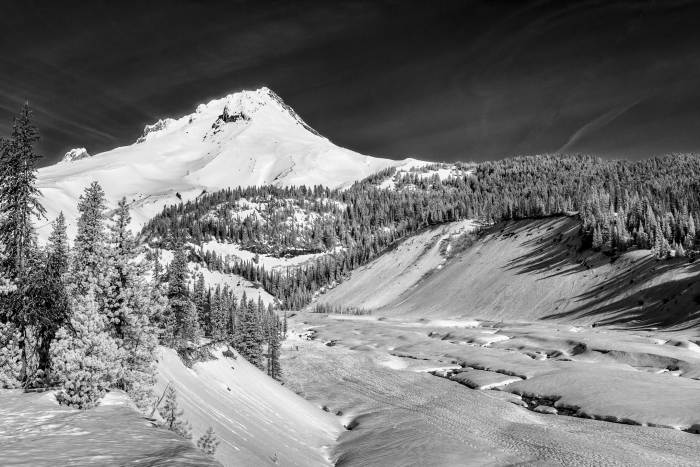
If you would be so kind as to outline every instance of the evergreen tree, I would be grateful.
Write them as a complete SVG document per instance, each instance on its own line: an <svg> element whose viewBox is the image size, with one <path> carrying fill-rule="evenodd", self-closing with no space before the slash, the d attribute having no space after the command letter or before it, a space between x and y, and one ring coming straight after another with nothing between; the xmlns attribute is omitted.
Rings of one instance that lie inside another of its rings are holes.
<svg viewBox="0 0 700 467"><path fill-rule="evenodd" d="M79 295L85 295L90 290L94 290L96 301L101 302L107 286L104 281L106 274L106 260L107 256L106 247L105 216L106 201L104 193L100 185L95 181L85 189L84 194L80 196L78 204L79 217L77 223L77 234L74 242L73 257L73 265L71 273L72 283L76 284L75 293Z"/></svg>
<svg viewBox="0 0 700 467"><path fill-rule="evenodd" d="M209 315L209 310L207 306L207 300L205 286L204 275L200 272L197 276L196 280L194 283L192 294L192 300L195 305L199 319L199 325L206 335L211 335L211 318Z"/></svg>
<svg viewBox="0 0 700 467"><path fill-rule="evenodd" d="M197 446L206 454L213 457L220 442L217 438L215 433L212 427L209 427L205 433L205 434L200 437L197 442Z"/></svg>
<svg viewBox="0 0 700 467"><path fill-rule="evenodd" d="M199 320L197 316L197 310L195 305L190 298L188 283L189 275L187 257L187 251L182 243L178 243L174 252L174 256L168 271L168 291L167 295L169 303L170 312L173 322L174 337L176 341L175 345L179 348L186 346L188 342L195 342L199 335Z"/></svg>
<svg viewBox="0 0 700 467"><path fill-rule="evenodd" d="M30 301L36 301L37 297L28 294L35 291L33 272L29 270L29 263L35 261L38 254L36 247L33 219L44 217L45 211L39 201L40 191L35 187L38 156L32 147L38 139L38 131L31 121L31 112L27 103L13 121L10 139L0 139L0 240L3 277L13 282L12 290L0 297L0 323L11 323L11 326L5 326L4 332L8 333L8 342L16 343L19 347L21 365L18 379L25 385L30 378L30 361L35 350L32 333L38 316L30 305ZM19 338L15 339L17 333Z"/></svg>
<svg viewBox="0 0 700 467"><path fill-rule="evenodd" d="M69 259L69 249L64 216L61 212L53 224L53 229L49 237L44 257L38 257L32 272L31 286L26 288L24 292L30 304L32 310L38 363L39 378L48 379L50 375L51 367L50 349L57 332L67 321L71 313L67 288L67 274Z"/></svg>
<svg viewBox="0 0 700 467"><path fill-rule="evenodd" d="M10 276L14 277L22 274L35 243L33 224L33 218L44 216L45 210L39 201L40 191L36 188L37 164L40 157L32 148L39 138L38 131L31 121L32 112L26 103L19 114L15 117L10 138L0 140L0 242L5 248L6 270L10 271Z"/></svg>
<svg viewBox="0 0 700 467"><path fill-rule="evenodd" d="M225 292L222 294L221 288L218 284L212 295L211 302L211 324L212 330L211 335L214 340L223 340L227 334L227 316Z"/></svg>
<svg viewBox="0 0 700 467"><path fill-rule="evenodd" d="M49 262L52 263L52 267L59 275L63 275L68 272L69 262L69 246L65 218L62 210L57 217L53 224L53 229L48 239Z"/></svg>
<svg viewBox="0 0 700 467"><path fill-rule="evenodd" d="M20 345L21 334L14 324L10 322L4 323L0 322L0 388L18 388L21 386L20 375L22 368L21 348Z"/></svg>
<svg viewBox="0 0 700 467"><path fill-rule="evenodd" d="M121 366L114 363L123 359L117 344L106 330L104 321L100 314L93 294L90 290L87 295L76 298L73 303L73 313L69 325L60 329L51 347L54 374L63 385L63 390L56 396L60 403L84 409L94 407L112 385L120 376Z"/></svg>
<svg viewBox="0 0 700 467"><path fill-rule="evenodd" d="M255 303L252 299L246 304L242 304L242 311L240 324L236 329L236 338L234 342L234 346L241 355L252 364L263 370L262 353L262 345L264 341L264 336L261 324L257 312Z"/></svg>
<svg viewBox="0 0 700 467"><path fill-rule="evenodd" d="M165 399L162 406L158 408L159 413L163 419L163 426L169 430L174 432L186 439L191 439L191 429L188 422L183 419L184 411L179 408L177 401L177 395L175 390L172 386L168 386Z"/></svg>
<svg viewBox="0 0 700 467"><path fill-rule="evenodd" d="M161 315L163 303L159 298L159 289L152 290L146 280L148 273L147 264L139 259L139 252L129 226L131 219L126 199L122 199L118 204L113 223L110 227L108 258L109 270L115 272L109 276L108 298L104 312L109 324L108 328L110 333L124 352L125 360L121 362L123 369L120 379L115 383L115 387L125 390L132 398L140 409L144 409L152 403L153 398L152 387L155 382L155 352L157 344L157 330L153 322L153 317Z"/></svg>
<svg viewBox="0 0 700 467"><path fill-rule="evenodd" d="M281 380L282 373L279 359L280 355L281 341L280 331L281 325L276 317L273 317L274 320L271 327L268 338L267 370L267 374L276 380Z"/></svg>

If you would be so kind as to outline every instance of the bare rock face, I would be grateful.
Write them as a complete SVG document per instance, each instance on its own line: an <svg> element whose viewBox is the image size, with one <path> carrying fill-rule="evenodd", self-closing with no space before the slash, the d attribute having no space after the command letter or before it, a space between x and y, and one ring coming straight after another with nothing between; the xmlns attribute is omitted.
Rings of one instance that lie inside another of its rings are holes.
<svg viewBox="0 0 700 467"><path fill-rule="evenodd" d="M539 405L533 410L536 412L544 414L549 414L554 415L558 414L558 410L556 408L548 406L543 405Z"/></svg>
<svg viewBox="0 0 700 467"><path fill-rule="evenodd" d="M85 148L74 148L67 152L62 159L63 162L70 162L78 160L85 159L91 157Z"/></svg>
<svg viewBox="0 0 700 467"><path fill-rule="evenodd" d="M165 129L174 122L174 119L168 118L159 120L153 124L145 125L142 135L137 141L137 143L141 143L147 140L150 135L156 133Z"/></svg>

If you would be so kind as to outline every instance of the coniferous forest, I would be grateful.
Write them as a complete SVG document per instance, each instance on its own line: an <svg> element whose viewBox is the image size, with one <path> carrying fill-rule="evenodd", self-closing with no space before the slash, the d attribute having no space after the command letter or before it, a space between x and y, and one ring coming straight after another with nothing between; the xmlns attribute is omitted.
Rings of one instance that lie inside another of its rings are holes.
<svg viewBox="0 0 700 467"><path fill-rule="evenodd" d="M458 175L442 179L429 171L443 166L438 163L398 174L394 168L380 172L344 190L331 190L322 186L281 188L270 186L228 189L200 196L196 200L167 207L143 228L142 238L159 247L168 247L176 238L197 245L209 240L237 243L244 249L274 256L290 256L309 253L327 253L300 267L271 271L253 261L229 261L214 252L191 249L192 260L202 262L212 269L235 273L257 283L280 300L283 308L297 309L306 305L320 288L341 280L352 269L376 257L396 242L426 227L467 218L476 218L487 224L500 221L576 214L581 220L580 234L585 247L614 254L633 248L650 249L656 257L685 256L694 259L697 248L697 226L700 221L700 156L683 154L633 161L606 160L584 155L547 155L519 157L477 164L455 164ZM393 176L395 189L383 189L379 184ZM253 213L241 215L251 203L259 208Z"/></svg>

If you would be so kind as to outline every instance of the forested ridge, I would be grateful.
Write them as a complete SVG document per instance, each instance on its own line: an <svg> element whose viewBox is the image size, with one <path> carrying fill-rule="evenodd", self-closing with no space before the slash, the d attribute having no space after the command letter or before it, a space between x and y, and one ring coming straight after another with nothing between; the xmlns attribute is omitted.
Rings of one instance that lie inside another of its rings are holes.
<svg viewBox="0 0 700 467"><path fill-rule="evenodd" d="M232 188L205 195L193 201L167 207L143 228L142 237L158 247L166 246L176 238L199 244L210 239L240 244L243 249L279 256L313 252L326 253L313 262L283 271L270 271L252 261L227 261L211 252L196 258L211 268L238 274L261 285L280 300L284 308L298 308L307 304L319 288L341 280L347 272L379 255L394 243L428 226L469 218L481 219L484 223L575 213L581 218L581 234L585 246L615 254L631 248L649 248L659 259L673 255L695 257L697 245L697 225L700 220L700 156L693 154L677 154L637 161L609 160L583 155L543 155L518 157L476 164L435 164L399 172L394 168L386 169L344 190L331 190L323 186L282 188L272 186ZM452 175L441 178L434 170L452 167ZM389 178L394 181L391 189L380 188L381 183ZM243 208L252 204L260 208L250 212Z"/></svg>

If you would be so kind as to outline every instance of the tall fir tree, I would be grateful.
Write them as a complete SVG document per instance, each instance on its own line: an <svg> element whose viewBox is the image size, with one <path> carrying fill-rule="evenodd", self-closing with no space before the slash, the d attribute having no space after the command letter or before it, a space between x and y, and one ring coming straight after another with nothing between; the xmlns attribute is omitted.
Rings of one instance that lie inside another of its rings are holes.
<svg viewBox="0 0 700 467"><path fill-rule="evenodd" d="M188 261L188 253L186 247L179 241L175 249L173 258L168 269L168 290L169 314L172 320L174 344L177 348L185 347L190 343L195 343L200 334L196 305L191 301L188 282L189 278Z"/></svg>
<svg viewBox="0 0 700 467"><path fill-rule="evenodd" d="M276 380L281 380L282 372L279 357L280 359L281 339L281 329L282 325L277 317L273 315L269 333L268 334L267 370L267 374Z"/></svg>
<svg viewBox="0 0 700 467"><path fill-rule="evenodd" d="M85 295L89 290L93 290L99 303L102 301L106 286L104 282L107 274L106 267L107 252L105 224L106 220L105 214L106 204L104 192L98 182L94 181L88 186L80 197L78 203L78 210L80 214L77 223L77 233L74 243L72 268L71 272L72 282L76 285L75 293L79 295Z"/></svg>
<svg viewBox="0 0 700 467"><path fill-rule="evenodd" d="M3 276L13 281L14 285L12 292L0 296L0 323L12 322L12 333L19 333L18 345L20 354L21 367L18 378L25 386L30 378L30 361L35 354L33 329L37 322L38 314L30 304L39 298L33 295L36 291L34 272L29 270L30 262L37 263L37 254L33 219L44 217L45 210L39 201L40 193L36 186L37 163L39 158L33 147L39 137L37 128L33 125L31 111L27 103L13 121L10 139L0 139L0 243L3 249L2 262Z"/></svg>
<svg viewBox="0 0 700 467"><path fill-rule="evenodd" d="M149 273L148 264L140 259L135 240L129 228L131 218L125 197L119 202L110 226L108 256L109 270L114 272L109 275L108 299L105 303L104 313L109 323L108 329L124 353L125 360L121 362L123 370L115 386L128 392L139 408L144 409L152 403L153 398L152 387L155 382L155 351L157 344L157 330L154 324L154 318L162 313L162 302L158 296L158 289L152 290L146 279Z"/></svg>
<svg viewBox="0 0 700 467"><path fill-rule="evenodd" d="M21 275L31 254L35 241L33 222L35 218L44 216L45 210L39 201L41 194L36 186L37 164L40 157L34 150L34 145L39 139L38 131L32 122L32 112L26 103L14 120L10 138L0 140L0 220L0 244L4 245L7 269L12 277Z"/></svg>
<svg viewBox="0 0 700 467"><path fill-rule="evenodd" d="M262 358L262 348L264 340L264 335L262 327L255 302L251 299L248 303L241 305L242 311L240 320L240 324L236 329L236 338L234 342L234 346L243 357L251 363L262 370L264 370Z"/></svg>

